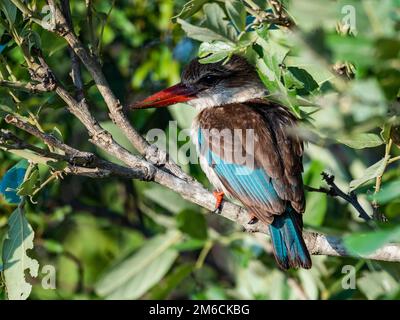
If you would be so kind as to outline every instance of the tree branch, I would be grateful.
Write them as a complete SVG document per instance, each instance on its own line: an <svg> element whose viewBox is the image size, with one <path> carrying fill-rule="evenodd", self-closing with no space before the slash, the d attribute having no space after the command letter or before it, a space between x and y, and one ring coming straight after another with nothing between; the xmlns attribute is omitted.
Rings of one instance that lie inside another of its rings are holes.
<svg viewBox="0 0 400 320"><path fill-rule="evenodd" d="M182 179L188 181L194 181L191 177L182 171L179 166L172 162L164 151L157 148L151 145L133 128L123 112L123 107L120 101L116 98L107 81L96 58L90 55L88 51L79 40L74 33L63 14L55 4L53 0L48 0L49 4L54 7L55 13L56 28L53 31L66 40L70 47L81 60L91 75L96 84L99 91L108 107L110 119L119 127L133 146L144 156L146 160L159 167L164 167L173 174Z"/></svg>
<svg viewBox="0 0 400 320"><path fill-rule="evenodd" d="M50 153L53 157L65 157L71 165L71 173L100 177L106 171L108 176L117 176L130 179L135 178L154 181L180 194L183 198L211 211L214 207L214 198L212 194L192 178L187 175L175 164L169 161L166 153L149 144L130 124L123 113L121 104L111 90L96 59L92 57L72 31L62 13L55 5L53 0L48 1L55 8L56 20L56 26L53 32L64 38L88 70L95 82L109 110L110 117L121 129L131 142L146 159L146 161L132 154L113 139L110 133L103 129L90 113L88 104L84 97L79 101L75 98L62 86L39 53L38 57L40 64L30 59L31 76L33 80L38 81L48 90L54 90L65 102L68 110L78 118L86 128L90 136L90 141L107 152L125 163L129 168L122 167L100 159L91 167L80 166L80 173L72 172L74 165L71 161L70 154L75 149L64 145L60 142L37 130L36 131L10 118L9 123L15 125L60 150L64 151L65 155ZM313 232L304 232L304 237L308 248L312 254L339 256L350 256L339 237L327 236ZM246 230L250 232L259 232L268 234L268 226L260 222L253 225L248 225L248 214L245 209L232 203L224 202L220 215L241 225ZM400 244L389 244L364 258L388 261L400 261ZM25 143L23 147L36 153L49 152ZM6 147L12 142L6 139L3 143ZM13 0L14 3L23 3L17 0ZM27 12L28 16L32 17L31 12Z"/></svg>
<svg viewBox="0 0 400 320"><path fill-rule="evenodd" d="M145 180L145 172L142 170L132 169L121 166L102 159L98 159L94 154L89 158L86 156L90 153L79 151L72 157L67 156L51 152L40 148L25 142L7 130L1 129L0 132L0 147L10 152L15 152L17 150L28 150L33 152L32 156L26 153L22 154L18 153L19 155L24 156L35 163L48 164L49 161L64 161L68 162L68 166L64 169L65 173L70 174L85 176L93 178L120 177L121 178L136 179ZM25 126L30 126L26 123L21 129L27 128Z"/></svg>
<svg viewBox="0 0 400 320"><path fill-rule="evenodd" d="M334 176L323 172L321 174L323 178L329 186L329 189L323 187L317 188L319 189L308 186L304 186L308 191L324 193L330 196L335 197L339 197L343 199L352 205L359 213L359 217L367 221L371 221L371 218L362 207L357 198L356 194L353 191L348 194L342 191L334 182Z"/></svg>
<svg viewBox="0 0 400 320"><path fill-rule="evenodd" d="M26 83L3 80L0 80L0 87L5 87L10 89L22 91L35 94L35 93L42 92L46 92L50 91L49 89L45 87L42 83Z"/></svg>

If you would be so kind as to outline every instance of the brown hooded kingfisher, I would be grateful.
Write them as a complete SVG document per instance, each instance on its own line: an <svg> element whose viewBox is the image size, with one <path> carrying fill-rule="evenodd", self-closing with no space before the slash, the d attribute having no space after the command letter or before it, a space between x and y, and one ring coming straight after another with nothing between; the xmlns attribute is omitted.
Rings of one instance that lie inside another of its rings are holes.
<svg viewBox="0 0 400 320"><path fill-rule="evenodd" d="M203 64L197 59L192 60L183 71L180 83L157 93L140 102L133 104L130 108L139 109L153 107L164 107L180 102L184 102L196 108L199 113L192 124L192 141L196 144L201 168L215 188L216 210L220 208L224 195L240 201L250 214L250 223L261 221L268 224L275 258L281 269L298 268L311 268L311 259L302 235L303 222L302 215L305 209L305 198L302 177L303 167L302 163L303 143L293 132L287 129L296 126L296 117L284 106L264 99L267 92L254 67L242 57L235 55L226 63L220 62Z"/></svg>

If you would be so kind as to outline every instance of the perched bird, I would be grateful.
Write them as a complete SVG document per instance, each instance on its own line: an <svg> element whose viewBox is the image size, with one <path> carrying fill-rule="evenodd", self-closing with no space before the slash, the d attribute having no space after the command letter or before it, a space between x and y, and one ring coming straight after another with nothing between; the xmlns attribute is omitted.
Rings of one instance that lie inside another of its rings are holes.
<svg viewBox="0 0 400 320"><path fill-rule="evenodd" d="M286 107L264 99L267 92L256 71L244 58L235 55L226 63L219 62L201 65L197 58L190 62L183 72L181 82L132 105L136 109L166 106L180 102L184 102L196 108L199 112L192 126L192 139L197 147L201 167L215 188L216 209L220 208L224 194L240 201L250 214L250 223L254 223L258 220L268 224L273 246L274 255L278 264L282 269L295 268L311 268L310 256L302 236L302 214L305 209L305 199L302 178L302 165L303 143L297 136L288 132L287 128L295 126L296 119Z"/></svg>

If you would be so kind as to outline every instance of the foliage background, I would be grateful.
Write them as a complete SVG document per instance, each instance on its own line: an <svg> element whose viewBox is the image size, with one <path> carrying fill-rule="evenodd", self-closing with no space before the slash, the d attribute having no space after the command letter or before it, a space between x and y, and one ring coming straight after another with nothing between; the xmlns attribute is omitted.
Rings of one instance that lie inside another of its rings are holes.
<svg viewBox="0 0 400 320"><path fill-rule="evenodd" d="M209 62L224 59L232 53L245 54L256 66L273 99L288 105L304 122L303 135L309 142L306 149L304 181L315 188L321 185L320 171L328 171L334 174L340 187L355 189L367 211L372 214L372 202L379 204L379 211L385 214L389 222L374 224L375 232L362 221L348 204L318 193L307 193L306 228L329 234L348 236L347 243L350 249L359 252L368 252L388 241L399 241L400 194L398 161L387 162L400 154L397 122L400 76L399 0L372 1L284 1L289 15L298 26L290 33L278 26L260 22L253 18L272 11L267 1L200 1L145 0L93 1L92 22L88 17L84 1L72 1L71 6L75 28L79 36L101 59L104 71L114 92L123 103L131 102L179 81L180 73L185 64L198 54ZM176 194L154 183L115 179L97 180L73 176L66 176L49 184L18 209L4 195L0 201L0 235L3 240L10 231L7 225L12 211L24 215L34 231L33 248L26 253L39 262L39 275L29 280L33 285L30 299L97 299L102 298L153 299L397 299L400 295L400 269L398 264L357 259L313 256L313 269L284 272L277 269L269 245L264 236L243 233L237 226L182 199ZM63 102L52 93L30 95L0 87L0 126L6 128L3 118L10 110L24 116L36 118L44 130L61 136L65 142L80 149L98 152L106 158L110 158L90 144L84 128L63 107ZM66 85L72 86L69 76L70 60L65 42L37 26L27 23L9 0L4 0L0 6L2 21L10 22L29 45L41 48L49 64ZM144 134L152 128L167 128L170 120L178 121L178 131L188 127L194 112L186 106L172 106L165 110L148 110L130 114L130 121ZM29 80L22 55L3 23L0 27L0 76L7 80ZM132 150L124 137L109 120L101 97L84 71L87 97L97 117L121 144ZM5 173L22 158L0 150L0 174L3 178L3 192L20 178ZM56 290L42 289L43 265L54 265L57 272ZM342 286L344 265L356 267L356 289L345 290ZM341 10L348 4L355 10L356 30L344 27L343 18L349 12ZM209 185L198 165L186 165L185 170L205 184ZM39 166L35 184L42 182L50 175L48 166ZM12 285L3 273L3 285L0 289L0 297L5 299ZM381 191L375 190L376 180L382 178ZM41 9L43 1L27 1ZM28 141L38 145L39 141L25 135ZM261 11L246 12L244 5ZM4 239L3 254L8 245Z"/></svg>

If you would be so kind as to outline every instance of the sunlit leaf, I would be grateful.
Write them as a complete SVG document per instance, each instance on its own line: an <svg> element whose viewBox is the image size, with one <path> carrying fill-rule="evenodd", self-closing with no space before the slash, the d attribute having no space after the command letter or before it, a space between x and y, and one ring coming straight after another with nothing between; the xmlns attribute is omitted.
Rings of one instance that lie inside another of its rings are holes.
<svg viewBox="0 0 400 320"><path fill-rule="evenodd" d="M383 144L382 140L378 135L370 133L360 133L358 134L354 134L350 136L337 138L337 141L355 149L359 149L375 147L379 146Z"/></svg>
<svg viewBox="0 0 400 320"><path fill-rule="evenodd" d="M32 195L35 190L37 189L40 184L40 176L39 171L37 166L34 166L31 170L30 174L20 186L17 193L20 196L28 196Z"/></svg>
<svg viewBox="0 0 400 320"><path fill-rule="evenodd" d="M385 157L365 170L365 171L362 177L355 179L350 182L350 189L353 190L357 188L368 181L377 177L378 176L382 175L389 159L389 157Z"/></svg>
<svg viewBox="0 0 400 320"><path fill-rule="evenodd" d="M228 40L223 36L216 32L204 27L199 27L191 24L181 19L176 20L182 27L188 37L199 41L206 42L211 42L215 40L224 41Z"/></svg>
<svg viewBox="0 0 400 320"><path fill-rule="evenodd" d="M233 41L233 42L237 40L237 32L234 27L230 24L226 15L224 11L221 6L216 3L208 3L204 5L203 9L206 19L203 25L209 29L219 34L229 41Z"/></svg>
<svg viewBox="0 0 400 320"><path fill-rule="evenodd" d="M374 200L378 202L380 204L385 204L395 199L397 199L400 195L400 180L396 180L398 181L394 181L387 183L385 183L381 186L381 190L376 194L370 195L369 198L370 200Z"/></svg>
<svg viewBox="0 0 400 320"><path fill-rule="evenodd" d="M398 289L398 281L386 271L382 270L383 271L363 272L361 277L357 281L357 285L359 288L365 295L369 299L371 300L378 299L382 294L394 292Z"/></svg>
<svg viewBox="0 0 400 320"><path fill-rule="evenodd" d="M233 53L236 48L230 43L219 41L215 41L210 43L208 42L203 42L200 46L198 55L199 55L201 63L214 63L220 61L224 59L229 55Z"/></svg>
<svg viewBox="0 0 400 320"><path fill-rule="evenodd" d="M325 194L314 192L306 192L306 211L303 217L304 223L311 226L318 226L322 225L327 209L327 197ZM304 184L318 189L321 185L321 173L326 169L323 163L319 161L314 160L306 172L304 176Z"/></svg>
<svg viewBox="0 0 400 320"><path fill-rule="evenodd" d="M27 250L33 249L33 242L34 234L32 229L25 217L21 209L17 208L9 219L8 226L9 228L6 237L4 241L2 254L5 284L7 291L7 295L10 300L20 300L27 299L32 289L32 285L26 282L25 275L25 270L28 270L31 277L37 277L38 273L39 265L38 261L29 257L27 254Z"/></svg>

